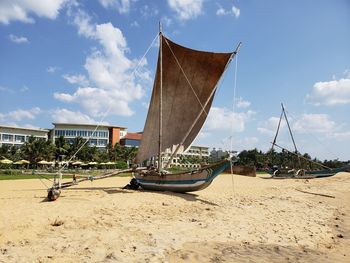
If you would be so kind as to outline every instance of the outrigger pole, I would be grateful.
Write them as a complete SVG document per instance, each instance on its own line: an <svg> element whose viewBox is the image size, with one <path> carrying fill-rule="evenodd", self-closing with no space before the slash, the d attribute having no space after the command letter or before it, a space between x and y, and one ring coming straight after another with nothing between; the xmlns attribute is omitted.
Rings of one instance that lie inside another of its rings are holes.
<svg viewBox="0 0 350 263"><path fill-rule="evenodd" d="M138 167L140 168L130 168L113 172L106 174L98 176L88 176L77 180L74 176L72 181L61 183L62 182L55 183L52 187L48 189L48 196L47 196L49 201L54 201L59 197L61 192L60 189L67 188L76 185L81 182L88 181L93 181L107 178L111 177L116 176L123 173L134 172L138 170L143 170L144 168L142 167Z"/></svg>
<svg viewBox="0 0 350 263"><path fill-rule="evenodd" d="M301 155L300 153L296 152L292 152L285 148L275 143L270 143L277 147L283 150L287 151L287 152L292 154L298 156L298 157L300 161L300 157L301 158L307 161L320 166L330 170L331 168L326 166L322 164L308 159Z"/></svg>

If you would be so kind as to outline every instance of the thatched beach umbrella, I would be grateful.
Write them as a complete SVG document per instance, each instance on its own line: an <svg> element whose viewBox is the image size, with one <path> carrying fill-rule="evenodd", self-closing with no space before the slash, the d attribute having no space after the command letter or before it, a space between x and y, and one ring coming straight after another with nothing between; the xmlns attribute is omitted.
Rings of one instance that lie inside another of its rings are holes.
<svg viewBox="0 0 350 263"><path fill-rule="evenodd" d="M2 159L1 161L0 159L0 163L3 164L11 164L14 162L8 159Z"/></svg>
<svg viewBox="0 0 350 263"><path fill-rule="evenodd" d="M31 163L27 160L21 159L23 160L19 160L15 162L14 163L14 164L21 165L26 164L28 164Z"/></svg>
<svg viewBox="0 0 350 263"><path fill-rule="evenodd" d="M46 165L51 164L51 163L45 160L41 160L43 161L39 161L38 164L42 165Z"/></svg>

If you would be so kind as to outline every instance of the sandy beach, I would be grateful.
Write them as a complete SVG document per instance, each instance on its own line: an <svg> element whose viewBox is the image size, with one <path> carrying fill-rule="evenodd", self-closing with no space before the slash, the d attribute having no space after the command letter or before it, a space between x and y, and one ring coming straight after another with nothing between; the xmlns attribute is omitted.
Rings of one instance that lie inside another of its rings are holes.
<svg viewBox="0 0 350 263"><path fill-rule="evenodd" d="M45 202L46 188L39 180L24 180L0 181L0 262L313 262L350 262L350 173L340 173L335 176L321 179L304 180L286 179L288 180L267 179L224 174L220 175L208 189L188 194L181 194L124 190L120 188L128 183L129 178L120 177L91 182L85 182L70 189L63 190L60 198L54 202ZM327 196L316 195L300 191L322 194Z"/></svg>

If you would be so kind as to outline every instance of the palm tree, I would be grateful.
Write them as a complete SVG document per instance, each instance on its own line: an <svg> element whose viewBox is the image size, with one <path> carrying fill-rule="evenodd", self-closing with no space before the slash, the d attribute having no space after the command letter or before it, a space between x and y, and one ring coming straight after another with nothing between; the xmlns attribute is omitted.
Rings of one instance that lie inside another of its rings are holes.
<svg viewBox="0 0 350 263"><path fill-rule="evenodd" d="M54 145L49 141L47 141L41 138L36 138L32 136L30 137L29 137L27 143L26 141L22 148L23 156L23 157L28 160L32 163L37 163L38 161L46 159L47 160L51 160L53 159L54 151Z"/></svg>
<svg viewBox="0 0 350 263"><path fill-rule="evenodd" d="M9 157L11 156L10 152L11 146L7 144L2 144L2 146L0 148L0 158L12 159Z"/></svg>
<svg viewBox="0 0 350 263"><path fill-rule="evenodd" d="M66 141L64 137L65 136L61 136L55 140L55 156L56 160L57 160L62 157L67 155L69 147L69 145Z"/></svg>

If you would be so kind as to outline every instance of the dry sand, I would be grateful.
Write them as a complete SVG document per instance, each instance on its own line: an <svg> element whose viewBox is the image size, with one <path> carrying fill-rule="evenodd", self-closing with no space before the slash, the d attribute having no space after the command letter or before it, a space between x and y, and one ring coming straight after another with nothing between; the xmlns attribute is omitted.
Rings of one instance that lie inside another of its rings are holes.
<svg viewBox="0 0 350 263"><path fill-rule="evenodd" d="M309 180L281 180L234 176L223 174L218 177L209 188L190 194L182 194L124 190L120 188L128 183L129 178L111 178L99 181L85 182L70 189L63 190L60 198L54 202L45 202L46 190L39 180L26 180L0 181L0 262L313 262L350 262L350 173L341 173L333 177ZM300 192L296 189L317 193L331 195L336 198L320 196Z"/></svg>

